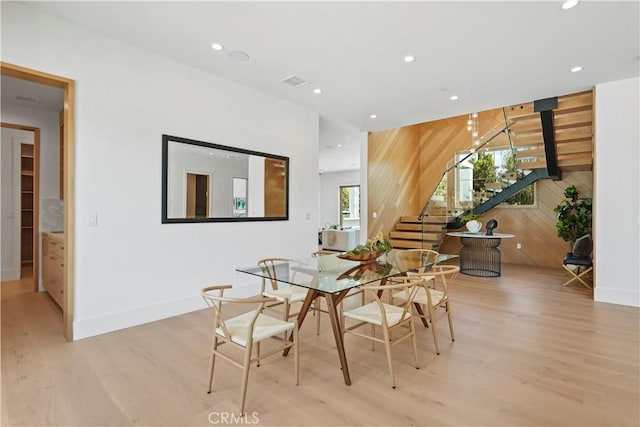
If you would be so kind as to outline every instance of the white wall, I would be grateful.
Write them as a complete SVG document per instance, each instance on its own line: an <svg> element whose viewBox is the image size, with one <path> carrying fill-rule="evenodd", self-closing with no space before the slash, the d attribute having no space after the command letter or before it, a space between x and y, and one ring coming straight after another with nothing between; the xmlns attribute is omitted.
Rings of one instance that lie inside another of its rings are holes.
<svg viewBox="0 0 640 427"><path fill-rule="evenodd" d="M75 148L75 283L74 338L81 338L202 308L199 290L205 286L218 283L230 283L243 288L238 293L256 293L258 282L255 278L234 272L235 266L254 264L257 259L269 256L297 256L310 253L317 248L318 171L318 115L302 108L67 23L18 3L2 3L2 61L74 79L76 83ZM161 137L162 133L290 157L290 221L239 223L161 224ZM97 226L87 226L87 217L97 215Z"/></svg>
<svg viewBox="0 0 640 427"><path fill-rule="evenodd" d="M594 291L595 301L615 303L636 306L640 306L640 149L640 90L639 77L596 86L595 128L594 209L595 248L594 253L596 287Z"/></svg>
<svg viewBox="0 0 640 427"><path fill-rule="evenodd" d="M167 201L167 218L186 218L187 182L187 174L192 173L208 175L210 184L209 217L232 217L232 181L233 177L248 178L248 156L225 158L223 152L216 152L214 156L212 151L203 147L190 146L173 141L168 144L167 189L168 196Z"/></svg>
<svg viewBox="0 0 640 427"><path fill-rule="evenodd" d="M360 185L360 170L351 170L353 171L333 172L328 172L320 174L320 211L318 227L324 228L328 225L340 224L340 201L339 196L340 186L353 185Z"/></svg>

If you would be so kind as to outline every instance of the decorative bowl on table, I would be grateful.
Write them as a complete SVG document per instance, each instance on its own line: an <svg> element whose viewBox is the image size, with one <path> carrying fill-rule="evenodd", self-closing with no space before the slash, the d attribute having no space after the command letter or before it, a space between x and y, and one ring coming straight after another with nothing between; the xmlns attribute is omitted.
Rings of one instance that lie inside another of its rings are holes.
<svg viewBox="0 0 640 427"><path fill-rule="evenodd" d="M343 253L336 256L342 259L360 262L363 263L375 262L377 258L378 258L385 253L384 249L372 252L367 252L359 254Z"/></svg>

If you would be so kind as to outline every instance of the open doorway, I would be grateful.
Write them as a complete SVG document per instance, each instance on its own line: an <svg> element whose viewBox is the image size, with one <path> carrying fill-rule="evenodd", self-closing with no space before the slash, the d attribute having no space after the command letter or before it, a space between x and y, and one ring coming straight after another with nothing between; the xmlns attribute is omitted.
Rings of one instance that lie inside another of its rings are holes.
<svg viewBox="0 0 640 427"><path fill-rule="evenodd" d="M187 173L186 180L187 184L186 199L186 218L204 218L209 217L209 199L210 175L193 173Z"/></svg>
<svg viewBox="0 0 640 427"><path fill-rule="evenodd" d="M39 128L7 123L1 123L1 146L2 202L0 207L2 234L2 263L1 276L4 295L38 291L39 263L39 178L40 174L39 147Z"/></svg>
<svg viewBox="0 0 640 427"><path fill-rule="evenodd" d="M50 87L58 88L63 90L63 103L61 117L64 124L61 143L62 161L61 167L62 185L65 200L63 208L63 215L64 233L63 242L65 254L60 292L63 300L62 309L63 333L65 338L69 341L73 340L73 312L74 278L73 274L74 268L74 195L73 191L74 153L73 123L74 111L74 81L66 78L57 76L7 63L1 62L0 67L2 76ZM34 247L34 263L38 262L40 256ZM40 240L38 236L34 236L36 249ZM34 226L39 224L39 219L34 216L33 221ZM34 289L38 282L36 275ZM34 178L34 186L39 181ZM5 94L3 90L3 105ZM34 207L34 213L39 210ZM3 108L3 117L5 112Z"/></svg>
<svg viewBox="0 0 640 427"><path fill-rule="evenodd" d="M40 163L39 158L39 128L7 123L1 123L1 145L2 201L0 209L2 217L2 267L1 274L3 299L38 290L39 260L38 228Z"/></svg>

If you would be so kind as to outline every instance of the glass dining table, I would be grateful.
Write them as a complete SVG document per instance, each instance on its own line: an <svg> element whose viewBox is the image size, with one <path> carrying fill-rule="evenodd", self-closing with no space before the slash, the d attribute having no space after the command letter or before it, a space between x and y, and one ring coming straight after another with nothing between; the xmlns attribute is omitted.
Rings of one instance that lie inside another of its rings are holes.
<svg viewBox="0 0 640 427"><path fill-rule="evenodd" d="M288 262L283 262L277 265L277 281L286 285L292 285L307 288L308 292L298 315L298 323L301 328L307 314L313 303L319 296L325 299L344 379L345 385L351 385L351 381L345 352L342 332L337 307L351 289L378 281L383 284L391 277L403 275L408 272L423 269L428 269L435 261L425 259L423 252L415 251L394 249L370 262L362 262L345 259L339 253L314 257L295 258ZM237 267L236 271L270 280L269 272L256 265L245 267ZM458 256L442 254L435 260L436 264ZM288 354L288 348L284 355Z"/></svg>

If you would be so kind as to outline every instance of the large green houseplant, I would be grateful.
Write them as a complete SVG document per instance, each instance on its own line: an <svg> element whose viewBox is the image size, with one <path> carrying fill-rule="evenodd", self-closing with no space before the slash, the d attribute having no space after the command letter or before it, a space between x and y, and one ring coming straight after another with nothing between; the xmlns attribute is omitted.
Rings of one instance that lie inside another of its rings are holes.
<svg viewBox="0 0 640 427"><path fill-rule="evenodd" d="M578 191L574 185L566 188L564 192L565 199L553 209L557 216L556 228L559 237L568 242L572 246L578 238L591 233L592 227L592 198L580 197Z"/></svg>

